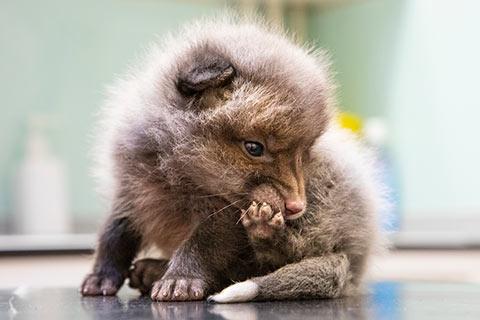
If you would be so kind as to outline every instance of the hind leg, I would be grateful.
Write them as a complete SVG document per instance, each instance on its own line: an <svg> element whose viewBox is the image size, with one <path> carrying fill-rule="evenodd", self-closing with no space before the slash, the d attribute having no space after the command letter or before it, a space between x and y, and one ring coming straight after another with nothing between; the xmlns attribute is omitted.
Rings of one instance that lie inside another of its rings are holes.
<svg viewBox="0 0 480 320"><path fill-rule="evenodd" d="M164 259L152 259L148 258L135 261L132 266L130 270L129 277L129 286L133 288L138 289L145 295L150 293L152 286L155 281L160 280L163 276L168 267L168 260Z"/></svg>
<svg viewBox="0 0 480 320"><path fill-rule="evenodd" d="M96 253L95 263L92 272L85 277L80 290L82 295L87 296L91 296L102 295L106 296L115 295L123 284L128 273L128 269L136 255L141 241L141 235L135 232L131 226L131 222L128 218L121 215L123 207L120 207L117 212L110 217L100 236Z"/></svg>

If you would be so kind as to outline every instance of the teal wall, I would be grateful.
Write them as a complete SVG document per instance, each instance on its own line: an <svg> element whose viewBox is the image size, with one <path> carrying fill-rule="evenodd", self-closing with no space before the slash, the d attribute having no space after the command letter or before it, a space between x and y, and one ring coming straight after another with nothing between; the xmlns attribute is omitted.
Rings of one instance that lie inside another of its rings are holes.
<svg viewBox="0 0 480 320"><path fill-rule="evenodd" d="M374 116L384 113L389 95L394 67L392 63L396 58L398 39L402 26L405 2L400 0L369 0L364 1L352 1L352 4L344 5L311 11L309 19L310 40L328 51L333 62L333 68L339 85L338 94L340 105L347 110L358 113L364 116Z"/></svg>
<svg viewBox="0 0 480 320"><path fill-rule="evenodd" d="M401 184L402 207L405 217L425 219L478 217L480 213L480 171L477 166L480 161L479 135L480 103L478 96L478 76L480 72L480 43L479 39L480 21L478 17L480 2L464 0L446 0L442 1L426 0L365 0L323 11L311 13L310 33L316 42L330 50L339 82L342 107L364 116L383 116L388 124L390 136L390 150L395 159Z"/></svg>
<svg viewBox="0 0 480 320"><path fill-rule="evenodd" d="M389 147L396 162L401 183L402 207L405 215L430 218L474 215L480 213L480 175L476 165L480 162L480 150L477 143L480 103L476 95L480 65L480 44L478 40L480 2L465 0L362 0L324 8L312 6L308 11L309 39L330 51L340 87L339 91L341 107L366 117L383 116L388 123L390 134ZM95 113L102 102L104 88L133 61L151 41L187 20L214 12L224 7L221 1L97 0L2 0L0 4L0 231L7 229L5 221L12 211L11 188L15 171L23 155L28 115L52 115L48 134L54 153L64 160L68 168L70 200L73 214L79 219L96 220L102 209L89 174L89 153Z"/></svg>
<svg viewBox="0 0 480 320"><path fill-rule="evenodd" d="M12 212L11 189L14 173L23 154L28 115L35 114L53 115L54 119L48 131L54 153L63 159L68 167L70 200L73 214L87 216L97 215L102 211L99 200L95 195L93 182L89 174L90 161L88 156L95 113L102 102L104 88L113 81L115 75L123 73L127 67L157 35L161 35L189 19L213 12L218 6L208 2L140 0L45 0L39 1L17 0L1 0L0 5L0 189L0 229L6 229L5 222L7 215Z"/></svg>

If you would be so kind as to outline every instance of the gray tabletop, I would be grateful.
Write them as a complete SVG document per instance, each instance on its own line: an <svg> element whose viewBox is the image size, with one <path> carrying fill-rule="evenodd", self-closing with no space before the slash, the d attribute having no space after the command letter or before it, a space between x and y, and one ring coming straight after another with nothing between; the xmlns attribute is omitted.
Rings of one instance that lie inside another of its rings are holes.
<svg viewBox="0 0 480 320"><path fill-rule="evenodd" d="M115 297L81 297L75 288L36 288L22 287L10 290L0 290L0 319L117 319L245 319L387 319L391 320L402 319L480 319L480 286L471 284L437 283L408 283L380 282L371 284L368 293L360 297L326 300L267 302L262 302L222 305L203 302L183 302L173 303L151 302L149 298L139 296L135 291L125 288Z"/></svg>

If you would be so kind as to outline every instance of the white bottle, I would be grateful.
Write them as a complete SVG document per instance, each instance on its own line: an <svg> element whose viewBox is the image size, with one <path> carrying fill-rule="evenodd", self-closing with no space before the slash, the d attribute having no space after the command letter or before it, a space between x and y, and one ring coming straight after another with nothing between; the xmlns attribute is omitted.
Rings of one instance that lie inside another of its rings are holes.
<svg viewBox="0 0 480 320"><path fill-rule="evenodd" d="M16 211L14 217L17 233L28 234L61 234L70 232L71 226L68 205L68 196L66 180L65 167L61 160L53 155L49 149L47 139L41 132L42 122L40 118L31 119L24 158L20 165L16 178L15 207Z"/></svg>

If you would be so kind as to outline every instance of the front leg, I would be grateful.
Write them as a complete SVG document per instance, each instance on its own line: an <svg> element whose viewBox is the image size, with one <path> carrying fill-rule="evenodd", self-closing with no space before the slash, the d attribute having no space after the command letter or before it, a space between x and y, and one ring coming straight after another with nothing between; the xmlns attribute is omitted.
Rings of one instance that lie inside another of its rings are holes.
<svg viewBox="0 0 480 320"><path fill-rule="evenodd" d="M269 204L265 203L256 203L255 200L247 210L242 211L241 221L248 235L250 243L253 249L261 273L265 273L273 271L286 264L294 261L300 258L298 250L298 236L295 230L286 226L284 217L281 212L275 212Z"/></svg>
<svg viewBox="0 0 480 320"><path fill-rule="evenodd" d="M190 239L185 242L174 254L169 262L169 266L164 276L153 284L151 292L151 299L158 301L174 301L201 300L210 294L230 285L232 280L236 281L245 279L254 272L254 258L243 227L236 223L239 215L234 211L222 213L214 216L200 224Z"/></svg>
<svg viewBox="0 0 480 320"><path fill-rule="evenodd" d="M280 211L275 213L271 206L265 202L257 204L254 200L247 210L242 210L241 220L243 225L247 231L250 239L253 242L274 238L277 234L277 232L285 228L285 221L281 212Z"/></svg>

